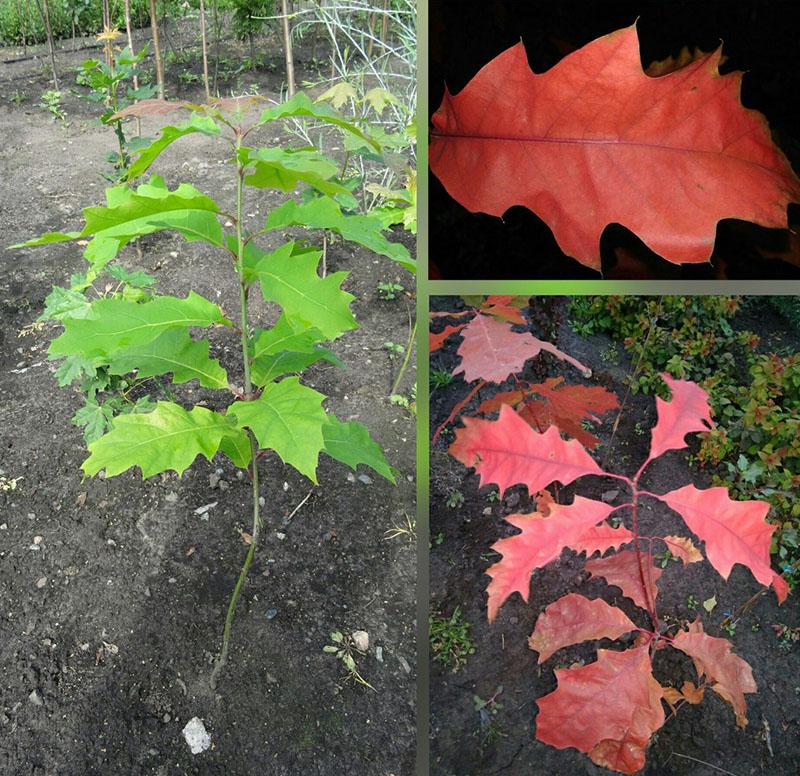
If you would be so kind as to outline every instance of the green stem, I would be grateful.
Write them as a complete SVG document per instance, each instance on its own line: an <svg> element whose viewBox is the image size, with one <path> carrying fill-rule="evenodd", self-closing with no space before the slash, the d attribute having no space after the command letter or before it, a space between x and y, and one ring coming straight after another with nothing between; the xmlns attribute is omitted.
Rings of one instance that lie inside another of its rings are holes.
<svg viewBox="0 0 800 776"><path fill-rule="evenodd" d="M405 371L408 365L410 356L417 330L417 322L415 320L410 332L403 362L390 392L390 395L395 394L401 381Z"/></svg>
<svg viewBox="0 0 800 776"><path fill-rule="evenodd" d="M211 687L215 688L220 674L226 665L232 625L238 600L246 579L256 551L262 526L259 497L258 445L252 432L248 430L251 449L250 471L252 483L253 519L251 542L230 601L224 626L221 651L211 676ZM249 330L247 322L247 285L244 279L243 257L244 249L242 231L244 168L237 162L236 228L237 246L237 262L236 267L240 282L241 324L241 339L244 370L244 389L245 399L250 399L252 392L252 386L249 355ZM241 145L241 136L237 135L236 151Z"/></svg>

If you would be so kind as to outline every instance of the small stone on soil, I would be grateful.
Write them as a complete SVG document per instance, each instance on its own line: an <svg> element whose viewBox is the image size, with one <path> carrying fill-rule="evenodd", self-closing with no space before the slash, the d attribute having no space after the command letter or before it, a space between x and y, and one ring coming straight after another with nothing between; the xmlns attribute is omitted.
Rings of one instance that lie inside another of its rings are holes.
<svg viewBox="0 0 800 776"><path fill-rule="evenodd" d="M383 661L383 649L381 646L377 646L375 650L375 653L377 661L382 663Z"/></svg>
<svg viewBox="0 0 800 776"><path fill-rule="evenodd" d="M192 754L198 754L209 748L211 744L211 739L202 721L197 717L192 717L183 729L182 733L189 747Z"/></svg>
<svg viewBox="0 0 800 776"><path fill-rule="evenodd" d="M286 539L286 534L282 532L276 532L276 535L278 539L282 541Z"/></svg>
<svg viewBox="0 0 800 776"><path fill-rule="evenodd" d="M346 476L347 481L353 483L355 482L355 476L352 472L348 472Z"/></svg>
<svg viewBox="0 0 800 776"><path fill-rule="evenodd" d="M44 588L46 586L48 579L47 577L40 577L36 582L36 587L40 589Z"/></svg>
<svg viewBox="0 0 800 776"><path fill-rule="evenodd" d="M362 652L367 652L369 649L369 636L367 632L359 629L351 634L351 638L356 649Z"/></svg>
<svg viewBox="0 0 800 776"><path fill-rule="evenodd" d="M176 503L178 499L177 493L173 492L168 492L165 497L165 501L168 503Z"/></svg>
<svg viewBox="0 0 800 776"><path fill-rule="evenodd" d="M400 663L403 669L407 674L411 672L411 668L410 666L404 657L400 656L398 656L398 660Z"/></svg>
<svg viewBox="0 0 800 776"><path fill-rule="evenodd" d="M43 706L43 701L37 690L33 690L28 696L28 700L32 705L37 706Z"/></svg>
<svg viewBox="0 0 800 776"><path fill-rule="evenodd" d="M278 613L278 609L276 608L271 608L267 610L266 615L266 619L270 620L274 619L277 615Z"/></svg>
<svg viewBox="0 0 800 776"><path fill-rule="evenodd" d="M358 476L358 480L364 484L368 485L372 484L373 480L367 475L363 474L359 475Z"/></svg>

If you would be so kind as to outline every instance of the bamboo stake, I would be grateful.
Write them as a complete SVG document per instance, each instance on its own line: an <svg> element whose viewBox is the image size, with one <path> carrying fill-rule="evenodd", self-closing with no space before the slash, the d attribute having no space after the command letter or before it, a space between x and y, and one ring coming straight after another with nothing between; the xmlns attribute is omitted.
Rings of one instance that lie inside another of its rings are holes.
<svg viewBox="0 0 800 776"><path fill-rule="evenodd" d="M291 36L288 14L288 5L287 0L281 0L285 56L287 80L288 97L291 98L295 95L295 78Z"/></svg>
<svg viewBox="0 0 800 776"><path fill-rule="evenodd" d="M158 90L159 99L165 99L164 86L164 74L161 59L159 43L158 28L155 4L155 0L149 0L149 9L155 59Z"/></svg>

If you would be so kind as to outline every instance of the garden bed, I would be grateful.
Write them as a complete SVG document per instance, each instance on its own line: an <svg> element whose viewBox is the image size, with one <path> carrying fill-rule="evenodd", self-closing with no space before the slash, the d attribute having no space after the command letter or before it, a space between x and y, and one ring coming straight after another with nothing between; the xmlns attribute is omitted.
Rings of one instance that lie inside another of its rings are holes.
<svg viewBox="0 0 800 776"><path fill-rule="evenodd" d="M58 388L45 352L56 326L18 335L36 319L53 284L63 285L84 263L78 248L68 244L3 253L0 313L0 467L17 489L0 493L0 771L22 776L135 774L350 774L412 774L415 731L415 545L407 535L385 536L415 514L415 418L387 399L400 359L389 360L384 342L407 343L413 295L382 301L376 284L394 281L413 291L413 277L389 260L336 241L327 250L328 271L350 270L343 287L357 297L352 308L361 327L332 346L347 368L311 367L306 382L330 395L329 405L342 419L361 418L399 472L398 487L323 459L316 487L271 455L264 462L265 530L234 621L230 657L215 694L208 692L208 678L219 646L225 610L247 548L239 533L250 529L249 484L228 465L199 459L180 479L171 472L142 482L139 473L82 482L79 468L86 455L81 431L68 421L82 402L79 393ZM5 67L0 118L4 246L50 230L79 227L82 207L100 203L113 134L95 121L94 106L65 93L68 126L56 123L35 103L49 81L38 60ZM123 263L157 276L159 292L185 295L186 286L236 312L239 290L227 264L200 244L162 233L124 250ZM187 179L231 209L235 195L233 170L220 163L215 141L195 134L170 148L153 167L172 186ZM358 670L373 689L350 682L340 661L322 650L336 630L369 632L370 652L357 660ZM212 749L193 757L180 732L193 716L202 718L212 737ZM278 200L260 192L248 196L247 221L254 226ZM266 98L279 99L280 73L247 74ZM211 342L217 356L239 352L236 336L214 331ZM172 82L169 96L201 100L202 85ZM258 302L253 311L260 324L274 324L277 309ZM268 125L252 139L265 145L277 139L278 129ZM190 382L176 389L177 400L206 393ZM88 53L60 54L60 66L77 65ZM408 394L415 379L413 359L399 391ZM18 105L7 100L16 88L28 94ZM143 119L143 132L153 136L160 124Z"/></svg>
<svg viewBox="0 0 800 776"><path fill-rule="evenodd" d="M446 453L453 433L444 433L431 453L431 610L449 618L458 606L475 650L458 672L435 661L431 667L431 773L437 776L548 773L558 774L607 773L574 749L557 750L535 740L536 699L556 689L553 665L594 660L594 643L577 645L539 667L527 641L537 616L556 598L571 591L605 598L635 617L636 607L599 579L587 580L582 558L571 551L532 576L529 604L513 594L490 626L486 617L486 568L498 559L489 546L517 531L501 519L508 514L533 512L533 505L525 487L511 487L502 500L491 497L497 487L478 489L478 478ZM732 638L734 651L752 665L759 692L747 696L748 727L738 730L730 707L711 692L699 706L686 706L655 735L644 774L707 776L717 773L787 775L795 773L800 746L794 731L800 719L797 704L797 648L782 650L772 624L781 623L796 627L800 621L794 594L780 607L771 591L740 621L733 636L719 630L722 620L761 588L749 572L736 565L727 584L708 563L668 564L660 580L660 610L678 620L693 620L699 612L710 635ZM585 381L578 371L545 354L529 361L523 376L536 381L562 374L568 382L603 386L615 392L622 403L626 391L623 381L633 367L621 345L598 333L586 338L576 335L567 324L568 299L534 298L532 331L591 368L594 376ZM617 411L609 412L594 432L602 440L595 456L610 471L632 476L646 456L656 416L654 398L632 393L626 400L612 446L608 444ZM647 468L643 486L659 493L693 482L700 488L710 485L708 474L691 466L687 459L698 443L690 436L690 450L670 451ZM662 650L655 659L655 677L676 687L694 675L690 660L674 650ZM677 515L649 500L640 513L644 533L687 533ZM435 429L470 388L459 378L431 395L431 428ZM615 480L591 477L579 484L580 495L624 504L625 494ZM782 346L798 344L787 322L773 312L760 318L772 325L772 331L757 330L762 337L782 335ZM457 336L432 357L431 368L452 371L456 364ZM432 298L432 310L459 310L459 299ZM487 387L462 413L468 415L495 390ZM560 488L560 503L570 503L575 487ZM752 329L753 316L740 316L734 325ZM477 709L476 696L484 701L496 696L496 704ZM716 596L716 606L707 613L701 603ZM511 380L496 391L513 388ZM690 595L699 608L690 608Z"/></svg>

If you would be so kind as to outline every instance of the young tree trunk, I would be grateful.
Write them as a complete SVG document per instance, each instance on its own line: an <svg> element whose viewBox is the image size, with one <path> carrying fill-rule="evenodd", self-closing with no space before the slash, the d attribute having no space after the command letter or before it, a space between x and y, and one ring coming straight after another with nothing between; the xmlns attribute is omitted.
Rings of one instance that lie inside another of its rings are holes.
<svg viewBox="0 0 800 776"><path fill-rule="evenodd" d="M53 82L55 91L59 91L59 86L56 65L54 43L51 24L50 23L49 0L36 0L37 6L45 28L48 44L51 62Z"/></svg>
<svg viewBox="0 0 800 776"><path fill-rule="evenodd" d="M153 45L156 68L156 73L158 89L158 94L160 99L165 99L164 88L164 74L161 59L158 32L158 26L155 5L155 0L149 0L149 9L151 26L153 41Z"/></svg>
<svg viewBox="0 0 800 776"><path fill-rule="evenodd" d="M205 15L205 4L204 0L200 0L200 24L203 72L206 102L210 102L211 98L209 83L207 53Z"/></svg>
<svg viewBox="0 0 800 776"><path fill-rule="evenodd" d="M251 69L254 73L256 70L256 57L255 52L254 37L252 33L248 33L250 49Z"/></svg>
<svg viewBox="0 0 800 776"><path fill-rule="evenodd" d="M291 32L288 15L288 0L281 0L282 12L282 19L284 42L287 83L288 97L291 98L295 95L295 81L294 66L291 37Z"/></svg>

